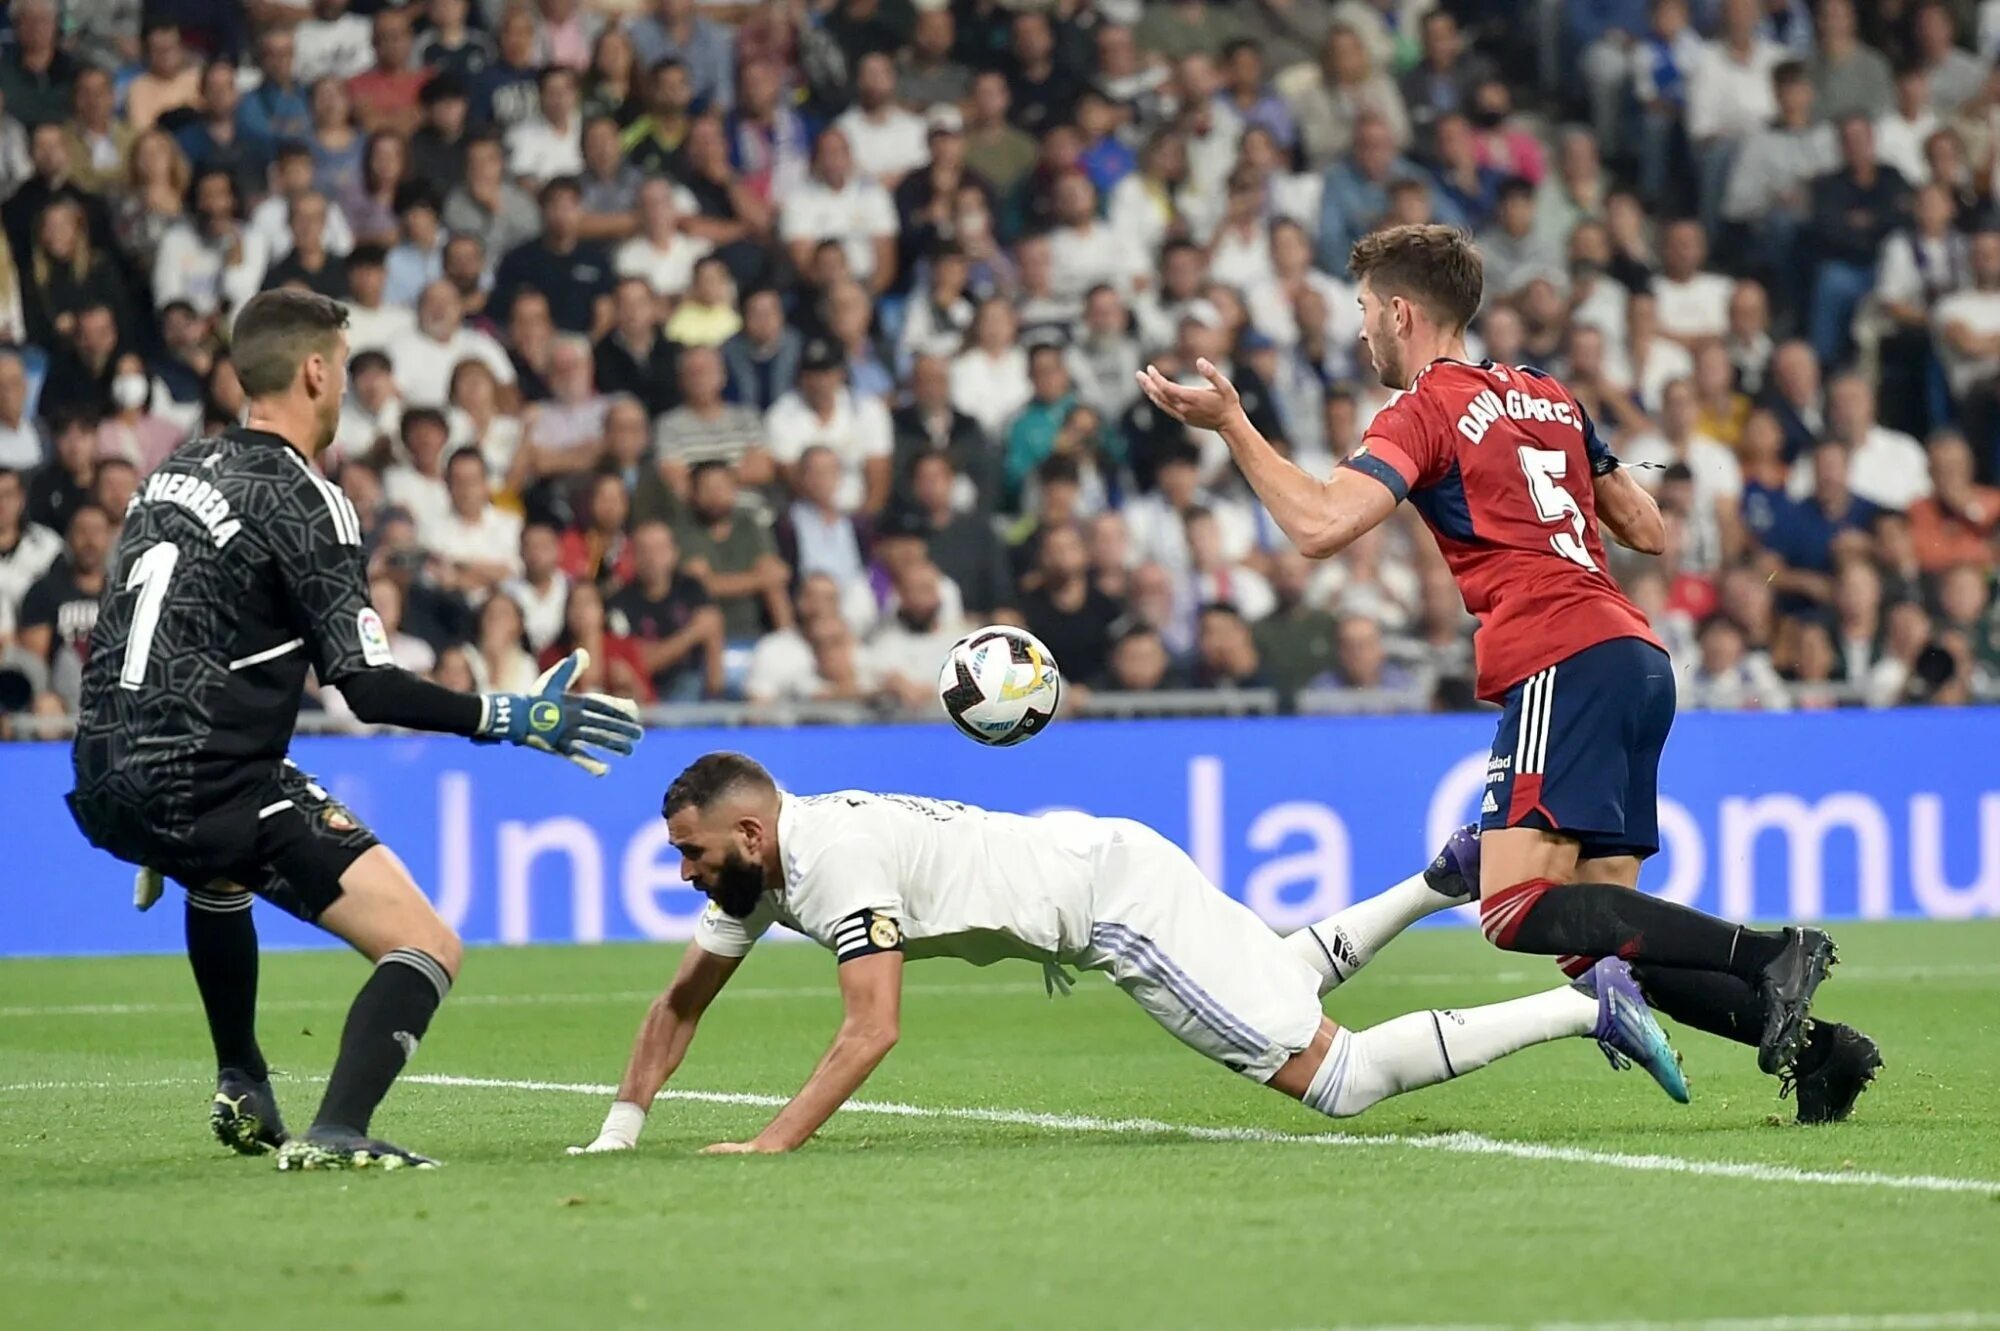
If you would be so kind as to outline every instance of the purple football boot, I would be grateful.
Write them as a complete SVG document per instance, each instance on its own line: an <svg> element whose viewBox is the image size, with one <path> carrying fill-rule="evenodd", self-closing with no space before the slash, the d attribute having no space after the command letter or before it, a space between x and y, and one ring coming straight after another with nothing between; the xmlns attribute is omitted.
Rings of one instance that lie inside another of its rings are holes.
<svg viewBox="0 0 2000 1331"><path fill-rule="evenodd" d="M1427 885L1441 895L1456 902L1468 902L1479 898L1480 830L1479 824L1468 824L1453 832L1432 862L1423 872Z"/></svg>
<svg viewBox="0 0 2000 1331"><path fill-rule="evenodd" d="M1658 1024L1626 962L1616 957L1600 960L1574 987L1596 997L1600 1013L1592 1035L1614 1068L1622 1069L1634 1063L1644 1068L1674 1101L1685 1104L1690 1101L1690 1092L1681 1067L1680 1058Z"/></svg>

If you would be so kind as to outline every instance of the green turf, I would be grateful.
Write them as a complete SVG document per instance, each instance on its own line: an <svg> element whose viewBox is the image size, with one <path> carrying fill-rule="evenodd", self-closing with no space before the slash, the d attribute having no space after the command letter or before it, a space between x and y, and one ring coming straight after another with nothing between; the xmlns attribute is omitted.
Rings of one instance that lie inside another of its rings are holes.
<svg viewBox="0 0 2000 1331"><path fill-rule="evenodd" d="M1452 1154L1394 1143L1329 1148L847 1113L792 1158L697 1158L702 1144L754 1135L768 1109L663 1101L636 1155L570 1160L562 1147L592 1137L606 1100L574 1092L405 1085L376 1119L379 1132L450 1162L438 1173L294 1176L224 1153L205 1133L206 1041L182 962L160 959L0 962L0 1327L550 1327L1294 1328L1381 1323L1501 1323L2000 1310L2000 1187L1961 1194L1629 1171L1596 1164ZM1464 1129L1507 1141L1799 1168L1999 1180L2000 923L1851 926L1821 1007L1880 1036L1890 1070L1848 1126L1799 1130L1746 1050L1680 1031L1696 1103L1676 1108L1640 1074L1613 1075L1583 1040L1534 1050L1458 1083L1395 1100L1340 1128L1201 1061L1094 976L1068 1002L1045 999L1034 967L913 966L903 1042L863 1092L864 1099L1321 1133L1424 1135ZM615 1082L644 1000L673 969L674 948L478 950L412 1071L514 1080ZM829 957L797 945L755 954L708 1018L677 1087L785 1094L808 1072L838 1016ZM1332 1000L1335 1017L1362 1026L1403 1010L1488 1001L1537 988L1546 972L1463 931L1419 931ZM274 1062L300 1080L325 1071L361 964L342 954L289 954L266 958L264 1039ZM283 1092L293 1120L309 1119L318 1086L295 1079Z"/></svg>

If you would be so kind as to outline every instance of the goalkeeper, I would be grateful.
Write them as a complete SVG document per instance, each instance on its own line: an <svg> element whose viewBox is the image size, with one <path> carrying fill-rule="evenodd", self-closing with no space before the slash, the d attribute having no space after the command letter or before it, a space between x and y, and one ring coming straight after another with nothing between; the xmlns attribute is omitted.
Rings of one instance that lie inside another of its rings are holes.
<svg viewBox="0 0 2000 1331"><path fill-rule="evenodd" d="M422 1038L458 971L461 946L396 857L347 809L286 758L309 666L365 721L541 748L602 776L605 754L628 754L643 735L633 703L566 690L588 661L581 651L556 664L528 694L459 694L395 667L382 621L368 602L359 521L353 506L310 465L333 439L347 376L346 308L321 296L274 290L247 301L236 321L231 355L248 400L245 425L180 447L148 478L128 509L84 674L73 756L72 814L89 842L137 866L142 906L168 876L187 888L187 947L220 1068L210 1121L224 1143L247 1154L277 1148L280 1169L429 1165L426 1158L369 1136L371 1117ZM250 897L254 893L349 943L375 964L349 1011L325 1095L310 1130L288 1141L255 1031L259 955Z"/></svg>

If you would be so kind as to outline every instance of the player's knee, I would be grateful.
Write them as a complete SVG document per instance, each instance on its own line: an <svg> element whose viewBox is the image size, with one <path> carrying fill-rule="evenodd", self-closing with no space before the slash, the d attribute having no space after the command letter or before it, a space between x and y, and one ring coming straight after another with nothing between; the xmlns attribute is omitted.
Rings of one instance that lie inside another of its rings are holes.
<svg viewBox="0 0 2000 1331"><path fill-rule="evenodd" d="M1480 906L1481 929L1488 940L1499 948L1512 950L1522 922L1545 893L1557 884L1549 878L1534 878L1482 895Z"/></svg>
<svg viewBox="0 0 2000 1331"><path fill-rule="evenodd" d="M463 951L463 945L458 935L440 920L430 942L419 945L440 964L448 975L455 981L461 968Z"/></svg>

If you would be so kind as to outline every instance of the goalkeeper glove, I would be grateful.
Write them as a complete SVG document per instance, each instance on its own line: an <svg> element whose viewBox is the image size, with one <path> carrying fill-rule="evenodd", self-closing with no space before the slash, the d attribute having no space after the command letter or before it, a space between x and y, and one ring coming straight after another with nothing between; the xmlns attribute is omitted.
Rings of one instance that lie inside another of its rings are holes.
<svg viewBox="0 0 2000 1331"><path fill-rule="evenodd" d="M609 766L586 745L613 755L629 755L643 736L637 705L629 700L594 693L568 694L573 679L589 666L589 654L580 648L542 674L528 694L490 693L482 696L482 717L475 741L487 743L505 742L532 747L567 758L595 776L605 776Z"/></svg>

